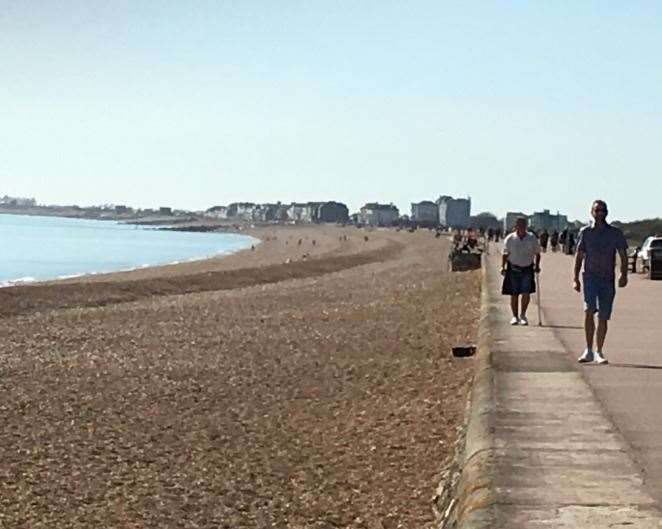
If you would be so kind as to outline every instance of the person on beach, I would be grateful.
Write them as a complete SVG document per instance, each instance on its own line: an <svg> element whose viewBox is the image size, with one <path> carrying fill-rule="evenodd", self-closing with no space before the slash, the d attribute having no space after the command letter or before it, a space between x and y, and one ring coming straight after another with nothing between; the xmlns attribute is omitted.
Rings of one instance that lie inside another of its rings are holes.
<svg viewBox="0 0 662 529"><path fill-rule="evenodd" d="M620 276L618 282L620 288L626 287L628 282L627 253L627 242L621 230L607 223L608 208L604 200L595 200L592 205L591 212L594 221L593 225L582 228L579 234L575 259L573 288L580 293L582 288L579 276L583 266L583 284L585 319L584 323L586 348L579 358L580 363L594 362L600 364L608 364L603 349L616 292L615 279L616 253L620 258ZM593 351L594 337L596 330L594 316L598 313L597 340L596 349Z"/></svg>
<svg viewBox="0 0 662 529"><path fill-rule="evenodd" d="M529 325L526 313L530 300L530 294L536 291L535 274L540 272L541 249L537 238L527 230L527 218L519 217L516 222L515 231L507 236L504 241L501 272L504 278L501 294L510 296L511 300L512 319L510 321L510 325Z"/></svg>

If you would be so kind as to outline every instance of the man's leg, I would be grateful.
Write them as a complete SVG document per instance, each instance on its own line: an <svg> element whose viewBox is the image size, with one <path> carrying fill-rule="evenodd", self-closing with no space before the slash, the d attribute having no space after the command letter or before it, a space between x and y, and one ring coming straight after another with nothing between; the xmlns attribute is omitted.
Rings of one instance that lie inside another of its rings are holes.
<svg viewBox="0 0 662 529"><path fill-rule="evenodd" d="M598 319L597 334L597 352L602 353L603 347L605 340L608 328L608 321L599 317Z"/></svg>
<svg viewBox="0 0 662 529"><path fill-rule="evenodd" d="M529 305L530 299L530 294L526 293L527 294L522 294L521 309L521 316L526 316L526 313Z"/></svg>
<svg viewBox="0 0 662 529"><path fill-rule="evenodd" d="M519 296L520 295L516 294L515 295L511 295L511 310L514 317L518 317L519 300Z"/></svg>
<svg viewBox="0 0 662 529"><path fill-rule="evenodd" d="M593 310L587 309L585 312L585 320L584 324L586 344L588 350L591 351L593 350L593 345L595 332L595 328L594 315Z"/></svg>

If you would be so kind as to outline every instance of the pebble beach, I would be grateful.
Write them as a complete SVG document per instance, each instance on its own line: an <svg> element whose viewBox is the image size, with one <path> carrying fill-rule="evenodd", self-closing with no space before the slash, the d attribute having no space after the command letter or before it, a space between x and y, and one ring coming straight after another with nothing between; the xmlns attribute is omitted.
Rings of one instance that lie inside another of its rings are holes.
<svg viewBox="0 0 662 529"><path fill-rule="evenodd" d="M263 241L250 249L223 258L0 290L0 528L339 528L434 527L431 500L444 463L451 455L463 418L473 359L453 359L449 350L454 344L474 342L479 311L480 272L452 273L447 271L448 240L429 231L362 230L332 226L247 228L246 233Z"/></svg>

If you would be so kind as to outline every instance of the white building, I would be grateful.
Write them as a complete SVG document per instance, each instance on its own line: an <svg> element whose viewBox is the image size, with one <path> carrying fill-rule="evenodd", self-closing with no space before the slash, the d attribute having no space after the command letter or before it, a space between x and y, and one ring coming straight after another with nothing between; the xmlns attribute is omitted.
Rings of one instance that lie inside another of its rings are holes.
<svg viewBox="0 0 662 529"><path fill-rule="evenodd" d="M297 222L312 222L313 209L311 205L303 203L292 203L288 209L288 216L289 220Z"/></svg>
<svg viewBox="0 0 662 529"><path fill-rule="evenodd" d="M204 216L209 218L218 219L228 219L228 207L224 206L214 206L205 211Z"/></svg>

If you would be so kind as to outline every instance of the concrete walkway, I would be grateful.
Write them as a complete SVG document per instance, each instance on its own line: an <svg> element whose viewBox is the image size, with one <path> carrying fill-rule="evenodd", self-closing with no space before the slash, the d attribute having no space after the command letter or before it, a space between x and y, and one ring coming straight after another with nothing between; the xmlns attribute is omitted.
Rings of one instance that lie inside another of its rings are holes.
<svg viewBox="0 0 662 529"><path fill-rule="evenodd" d="M648 365L655 363L655 336L660 338L658 351L662 351L662 310L650 314L652 291L662 294L662 283L653 284L635 276L629 292L618 299L609 348L604 348L613 365L582 367L575 362L582 348L582 314L581 297L571 289L572 258L560 254L544 255L542 281L543 327L537 327L536 304L529 308L530 327L509 326L510 311L507 298L500 295L499 254L493 250L486 261L490 326L490 340L494 405L490 419L492 523L481 527L518 528L604 528L609 527L662 528L662 515L659 508L662 468L662 369L638 369L624 364ZM649 320L661 322L646 332ZM662 300L654 302L661 310ZM650 488L643 480L648 475Z"/></svg>
<svg viewBox="0 0 662 529"><path fill-rule="evenodd" d="M645 483L650 493L658 503L662 505L662 281L650 281L640 274L630 274L628 287L619 289L605 347L605 353L610 362L608 369L590 365L582 370L596 396L632 449L631 453L642 469ZM583 316L581 302L582 296L572 291L570 280L572 276L572 257L555 254L544 256L546 264L542 280L543 294L542 304L544 308L543 323L554 329L556 335L574 359L584 347L584 334L581 328Z"/></svg>

